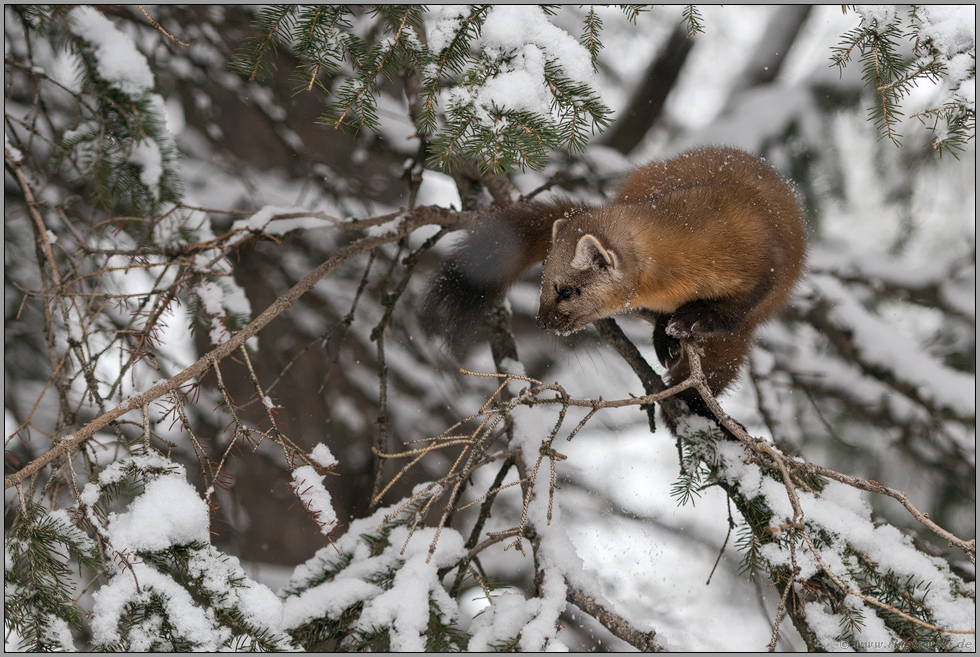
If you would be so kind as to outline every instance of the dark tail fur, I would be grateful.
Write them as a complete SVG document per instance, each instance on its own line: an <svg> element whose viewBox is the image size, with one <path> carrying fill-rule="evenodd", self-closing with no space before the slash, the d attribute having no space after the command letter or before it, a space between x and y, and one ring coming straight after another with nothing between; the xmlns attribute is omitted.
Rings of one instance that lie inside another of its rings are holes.
<svg viewBox="0 0 980 657"><path fill-rule="evenodd" d="M420 326L426 334L442 337L453 356L460 358L472 343L485 318L504 298L508 289L532 266L544 260L550 248L553 221L582 210L584 204L567 199L558 199L547 202L535 201L488 209L486 218L466 235L443 266L439 275L430 282L419 313Z"/></svg>

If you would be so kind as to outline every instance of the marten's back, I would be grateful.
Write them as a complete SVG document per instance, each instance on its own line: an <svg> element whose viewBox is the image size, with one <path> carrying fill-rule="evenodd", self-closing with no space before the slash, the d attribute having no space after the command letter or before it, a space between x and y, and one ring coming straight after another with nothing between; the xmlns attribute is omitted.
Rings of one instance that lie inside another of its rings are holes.
<svg viewBox="0 0 980 657"><path fill-rule="evenodd" d="M620 200L631 201L657 197L669 192L709 185L720 184L777 187L786 189L793 201L792 192L780 176L762 160L743 151L729 148L709 148L688 152L668 160L652 162L636 169L622 183L618 195Z"/></svg>
<svg viewBox="0 0 980 657"><path fill-rule="evenodd" d="M751 279L764 278L771 280L771 287L745 319L750 327L770 319L786 302L801 274L805 262L806 242L804 218L798 198L790 185L764 161L740 150L725 148L710 148L687 153L666 161L656 162L638 168L625 179L619 191L619 202L642 204L705 194L714 197L700 217L695 213L684 216L684 221L697 221L724 224L724 229L736 235L731 241L732 248L740 248L740 253L718 254L732 257L743 267L764 267L766 271L746 272ZM756 245L752 250L741 248L745 244ZM702 258L710 261L714 255L705 253Z"/></svg>

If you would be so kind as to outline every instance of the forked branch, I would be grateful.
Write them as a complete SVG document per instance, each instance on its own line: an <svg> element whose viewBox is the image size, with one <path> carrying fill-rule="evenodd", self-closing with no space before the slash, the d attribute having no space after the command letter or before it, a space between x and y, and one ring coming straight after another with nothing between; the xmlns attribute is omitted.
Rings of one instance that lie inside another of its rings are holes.
<svg viewBox="0 0 980 657"><path fill-rule="evenodd" d="M379 246L399 240L424 225L436 225L452 228L462 227L472 220L476 213L454 211L437 207L422 207L409 213L390 216L383 223L393 223L392 229L382 234L365 236L347 245L310 272L239 332L200 358L197 362L168 379L131 398L118 406L103 413L83 426L74 434L56 437L51 448L16 472L3 478L5 490L33 476L56 459L72 452L91 438L94 434L129 412L137 410L163 396L175 392L190 380L199 380L211 367L239 349L269 323L289 308L303 295L313 289L316 283L352 259ZM363 229L377 224L382 218L347 223L344 229Z"/></svg>

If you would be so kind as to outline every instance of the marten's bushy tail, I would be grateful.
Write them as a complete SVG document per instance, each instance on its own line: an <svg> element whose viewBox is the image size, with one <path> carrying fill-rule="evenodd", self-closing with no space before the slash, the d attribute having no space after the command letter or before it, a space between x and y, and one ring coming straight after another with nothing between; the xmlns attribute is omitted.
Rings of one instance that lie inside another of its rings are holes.
<svg viewBox="0 0 980 657"><path fill-rule="evenodd" d="M554 221L582 210L584 204L568 199L559 199L547 202L535 201L488 209L486 217L466 235L443 265L440 273L430 282L419 313L420 326L426 334L442 337L453 356L460 358L473 341L485 318L504 298L508 289L532 266L544 260L551 246L552 228Z"/></svg>

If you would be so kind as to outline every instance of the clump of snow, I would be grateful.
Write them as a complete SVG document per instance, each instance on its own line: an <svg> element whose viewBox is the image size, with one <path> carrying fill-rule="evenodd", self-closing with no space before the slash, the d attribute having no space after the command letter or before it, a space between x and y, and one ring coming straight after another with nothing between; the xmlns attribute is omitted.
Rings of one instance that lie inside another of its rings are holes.
<svg viewBox="0 0 980 657"><path fill-rule="evenodd" d="M431 22L427 35L427 43L432 52L439 53L449 45L461 28L465 19L471 10L465 5L435 5L428 13L427 17Z"/></svg>
<svg viewBox="0 0 980 657"><path fill-rule="evenodd" d="M860 553L876 564L880 571L892 573L896 580L917 583L923 593L923 604L929 608L939 626L956 630L971 629L975 623L975 610L973 601L954 592L949 585L949 567L944 561L917 551L909 537L890 525L877 525L872 521L870 509L859 498L859 492L836 481L829 481L821 494L797 490L797 495L810 536L829 537L830 544L818 548L820 557L826 566L852 590L860 591L862 586L851 574L860 570L853 552ZM722 478L735 485L740 494L748 498L762 496L773 513L773 525L795 516L783 482L764 476L759 466L746 460L744 449L728 440L717 445ZM812 577L823 567L807 545L803 544L796 549L796 563L801 569L800 578ZM792 567L790 549L768 544L759 553L771 563ZM811 620L808 609L808 622L828 648L835 644L826 642L839 634L839 629L824 637L823 617L819 615ZM886 634L867 629L873 640L881 640ZM856 605L866 604L855 599L851 601Z"/></svg>
<svg viewBox="0 0 980 657"><path fill-rule="evenodd" d="M552 116L554 99L550 92L545 73L546 63L556 64L571 81L593 85L595 81L590 54L571 34L552 24L541 7L528 5L495 5L488 11L479 35L473 44L495 65L492 75L476 88L456 86L449 93L449 105L474 106L480 121L488 127L499 129L503 126L487 112L492 107L504 110L527 111L544 116ZM437 18L430 32L438 45L448 43L451 34L460 24L462 13L448 10Z"/></svg>
<svg viewBox="0 0 980 657"><path fill-rule="evenodd" d="M295 629L317 618L337 619L347 609L361 601L371 599L381 593L382 588L357 577L338 575L330 581L324 582L297 595L286 599L284 606L284 627Z"/></svg>
<svg viewBox="0 0 980 657"><path fill-rule="evenodd" d="M527 521L532 524L540 540L536 553L539 569L543 576L539 596L523 603L517 598L495 598L493 604L482 613L489 618L482 622L479 616L474 622L469 650L484 650L489 643L515 637L517 633L507 634L512 626L521 623L519 647L523 651L555 651L568 649L559 637L559 618L566 608L569 584L601 602L603 598L601 586L593 575L586 571L585 565L570 537L568 523L562 521L561 497L557 495L551 500L546 473L550 465L543 460L538 472L533 494L528 506ZM541 454L542 437L549 435L551 429L543 415L524 408L518 408L511 412L515 429L515 442L521 448L526 463L535 463ZM498 611L494 608L502 599L504 606Z"/></svg>
<svg viewBox="0 0 980 657"><path fill-rule="evenodd" d="M165 475L148 482L143 493L131 503L127 512L121 515L111 514L108 524L108 539L116 550L130 549L134 551L158 551L173 545L180 545L200 541L205 542L209 541L209 522L207 505L194 488L180 475Z"/></svg>
<svg viewBox="0 0 980 657"><path fill-rule="evenodd" d="M956 93L969 107L975 111L975 90L976 82L974 78L969 80L964 80L957 89ZM962 61L962 57L958 56L958 60Z"/></svg>
<svg viewBox="0 0 980 657"><path fill-rule="evenodd" d="M141 471L172 468L175 472L183 474L184 468L156 454L152 453L147 455L138 455L116 461L111 464L100 473L96 481L86 484L80 495L81 502L88 507L96 504L101 493L101 489L123 481L131 468ZM63 439L69 440L70 436Z"/></svg>
<svg viewBox="0 0 980 657"><path fill-rule="evenodd" d="M892 22L896 16L896 7L893 5L855 5L853 10L861 16L863 21L870 23L875 22L877 26L882 28Z"/></svg>
<svg viewBox="0 0 980 657"><path fill-rule="evenodd" d="M266 586L248 579L237 558L220 552L209 544L204 549L193 551L188 562L188 570L192 577L200 578L204 588L223 609L235 609L241 612L247 622L273 633L282 634L283 606L282 601Z"/></svg>
<svg viewBox="0 0 980 657"><path fill-rule="evenodd" d="M70 626L64 619L58 617L53 614L48 614L46 621L42 628L45 643L47 643L52 652L57 651L73 652L77 650L75 646Z"/></svg>
<svg viewBox="0 0 980 657"><path fill-rule="evenodd" d="M132 95L138 95L150 91L154 83L154 78L146 59L138 50L132 40L120 31L100 11L88 6L74 8L69 14L69 23L73 32L92 46L96 61L96 66L99 76L123 92Z"/></svg>
<svg viewBox="0 0 980 657"><path fill-rule="evenodd" d="M540 7L532 5L496 5L488 14L481 31L479 45L490 54L516 52L532 59L542 58L558 62L564 71L573 81L591 83L594 78L590 53L572 35L551 23L547 15ZM516 96L516 89L511 93ZM532 48L536 53L531 55Z"/></svg>
<svg viewBox="0 0 980 657"><path fill-rule="evenodd" d="M399 230L404 218L404 215L399 215L393 219L382 224L368 227L365 232L370 237L379 237L391 234Z"/></svg>
<svg viewBox="0 0 980 657"><path fill-rule="evenodd" d="M182 636L200 649L213 650L219 645L209 618L196 606L189 593L171 578L135 558L132 554L139 551L159 551L173 546L209 540L207 505L184 477L182 467L147 481L143 494L136 497L123 514L111 513L106 524L105 534L114 552L126 557L113 566L119 572L104 586L93 594L94 600L92 625L93 639L99 646L119 641L118 626L127 606L135 602L146 604L154 597L162 601L177 635ZM136 463L138 470L156 466L165 459L157 457L137 457L130 460L116 462L102 473L98 483L104 486L120 481L126 473L126 467ZM149 650L158 638L158 633L151 623L134 626L129 637L133 650ZM83 502L89 504L98 499L98 486L91 482L83 493Z"/></svg>
<svg viewBox="0 0 980 657"><path fill-rule="evenodd" d="M333 455L327 446L322 443L318 443L313 449L310 454L311 458L324 468L328 468L337 464L338 460Z"/></svg>
<svg viewBox="0 0 980 657"><path fill-rule="evenodd" d="M492 602L480 615L475 618L470 628L471 636L467 649L472 652L485 652L492 651L495 644L512 640L520 634L522 630L537 614L540 607L540 599L525 600L518 592L506 591L493 597Z"/></svg>
<svg viewBox="0 0 980 657"><path fill-rule="evenodd" d="M917 15L921 23L919 34L920 39L931 44L945 60L945 88L955 102L960 102L975 111L975 51L976 5L930 5L922 6L917 9ZM937 132L944 129L937 128Z"/></svg>
<svg viewBox="0 0 980 657"><path fill-rule="evenodd" d="M8 156L13 162L18 163L22 161L23 157L22 153L16 148L10 144L7 134L5 132L4 137L5 156Z"/></svg>
<svg viewBox="0 0 980 657"><path fill-rule="evenodd" d="M975 48L976 6L971 4L961 5L921 5L916 12L921 22L920 37L929 40L942 54L951 59L957 55L967 53Z"/></svg>
<svg viewBox="0 0 980 657"><path fill-rule="evenodd" d="M94 56L97 75L119 91L142 100L149 104L145 111L149 119L157 121L162 129L154 133L160 142L146 135L133 145L125 159L140 167L140 182L146 187L154 201L160 199L160 183L165 170L176 167L176 145L172 132L167 129L167 105L159 94L152 93L154 77L146 58L138 49L131 38L119 30L100 11L88 6L74 8L69 14L69 23L74 34L90 45ZM80 144L82 148L91 148L80 142L101 139L100 128L92 122L85 122L76 129L67 131L64 135L65 142Z"/></svg>
<svg viewBox="0 0 980 657"><path fill-rule="evenodd" d="M975 108L975 50L976 8L974 4L961 5L925 5L917 7L915 14L919 24L916 34L919 44L929 44L945 63L943 100L938 104L951 100L961 102L971 108ZM896 20L896 7L892 5L874 5L870 6L856 6L855 10L862 18L862 23L871 23L877 30ZM932 51L921 52L923 64L928 65L933 56ZM941 139L946 136L946 126L936 126L937 136Z"/></svg>
<svg viewBox="0 0 980 657"><path fill-rule="evenodd" d="M535 599L538 604L533 618L527 622L522 630L519 646L522 652L561 651L567 651L567 647L557 639L557 633L558 621L566 606L567 586L561 571L556 568L544 568L541 590L541 596Z"/></svg>
<svg viewBox="0 0 980 657"><path fill-rule="evenodd" d="M545 65L547 61L540 49L532 45L526 45L503 67L500 73L490 78L470 97L477 107L485 108L493 106L508 110L525 110L536 114L547 115L550 111L552 98L546 86L540 83L545 79ZM467 98L470 90L456 90L453 95L461 99Z"/></svg>
<svg viewBox="0 0 980 657"><path fill-rule="evenodd" d="M287 596L284 605L284 628L295 629L318 618L336 620L345 610L359 602L363 604L362 612L354 627L359 629L389 628L392 651L423 652L430 618L430 602L434 602L443 615L443 622L450 622L458 613L455 601L448 596L438 575L439 569L457 562L465 554L464 539L458 532L448 528L442 530L435 550L430 556L429 547L435 537L435 528L420 529L409 539L409 530L405 527L394 528L383 544L384 548L379 554L363 537L367 535L375 535L379 524L394 509L382 508L369 517L353 521L345 534L331 546L322 549L308 561L295 569L289 588L297 592ZM383 588L376 584L380 575L395 571L389 587ZM341 567L337 564L338 552L344 556Z"/></svg>
<svg viewBox="0 0 980 657"><path fill-rule="evenodd" d="M224 343L232 337L226 326L228 313L247 318L251 317L251 306L241 287L231 281L227 289L215 282L207 281L197 287L195 291L206 313L211 318L210 337L212 344L217 345Z"/></svg>
<svg viewBox="0 0 980 657"><path fill-rule="evenodd" d="M98 500L99 489L118 482L130 472L166 467L164 474L147 474L143 492L134 499L124 513L110 513L102 532L118 559L112 562L110 582L95 592L91 625L94 644L104 646L124 641L133 652L160 649L162 638L161 624L166 620L174 635L191 643L196 650L213 651L247 639L234 636L232 630L217 619L215 609L234 610L270 642L284 650L292 647L289 637L282 632L282 603L268 588L247 578L237 559L221 553L209 544L209 521L207 504L186 480L183 468L156 454L118 461L107 468L96 482L89 483L82 495L83 503L92 504ZM204 603L194 600L185 586L153 566L149 560L141 560L138 555L197 544L188 554L186 566L189 575L199 581L206 598ZM147 605L155 600L164 606L166 616L151 616L129 626L125 638L120 633L121 620L133 606Z"/></svg>
<svg viewBox="0 0 980 657"><path fill-rule="evenodd" d="M422 174L422 182L418 190L417 205L433 205L448 208L461 208L462 206L458 188L454 180L446 174L425 169Z"/></svg>
<svg viewBox="0 0 980 657"><path fill-rule="evenodd" d="M883 651L887 650L894 651L901 643L888 628L882 618L875 614L863 614L864 624L855 630L854 634L856 643L867 651ZM853 598L847 598L843 604L852 609L860 610L860 602Z"/></svg>
<svg viewBox="0 0 980 657"><path fill-rule="evenodd" d="M830 649L848 649L837 638L841 633L841 616L827 611L820 605L807 605L806 615L807 625L816 635L818 640L823 647Z"/></svg>
<svg viewBox="0 0 980 657"><path fill-rule="evenodd" d="M224 296L221 287L216 283L207 280L196 288L196 294L206 312L211 318L210 340L212 344L218 345L227 341L231 336L222 320L225 316L223 301Z"/></svg>
<svg viewBox="0 0 980 657"><path fill-rule="evenodd" d="M324 226L325 221L332 221L303 208L289 208L267 205L246 219L235 220L230 230L239 232L228 241L229 245L233 245L247 238L247 231L259 231L271 235L280 236L295 230L320 228ZM332 219L335 224L337 219Z"/></svg>
<svg viewBox="0 0 980 657"><path fill-rule="evenodd" d="M129 157L129 161L141 167L140 180L151 193L155 199L159 197L159 185L163 170L163 162L159 145L153 139L145 139L135 145Z"/></svg>
<svg viewBox="0 0 980 657"><path fill-rule="evenodd" d="M331 496L323 484L323 476L318 474L312 466L302 466L293 470L291 485L299 498L315 519L322 534L329 535L335 527L338 521L337 515L332 506Z"/></svg>
<svg viewBox="0 0 980 657"><path fill-rule="evenodd" d="M173 634L182 638L192 644L196 650L216 651L231 634L228 630L216 627L212 610L198 607L188 591L171 578L144 563L133 561L130 565L130 572L119 574L93 594L94 603L91 624L93 642L97 645L110 645L120 641L119 626L128 606L134 604L145 605L156 599L163 605ZM130 628L130 646L134 652L148 651L161 639L157 625L164 619L158 617L155 624L153 617Z"/></svg>
<svg viewBox="0 0 980 657"><path fill-rule="evenodd" d="M358 625L365 628L376 626L391 626L391 650L399 652L424 652L430 612L430 596L442 611L455 610L455 601L450 598L439 580L438 571L440 567L454 563L465 554L462 536L455 532L443 531L435 553L429 558L428 549L436 530L429 528L416 533L401 556L404 562L395 575L391 588L365 603ZM391 541L394 546L401 546L407 538L407 528L398 528L391 533ZM453 618L442 618L446 623Z"/></svg>

